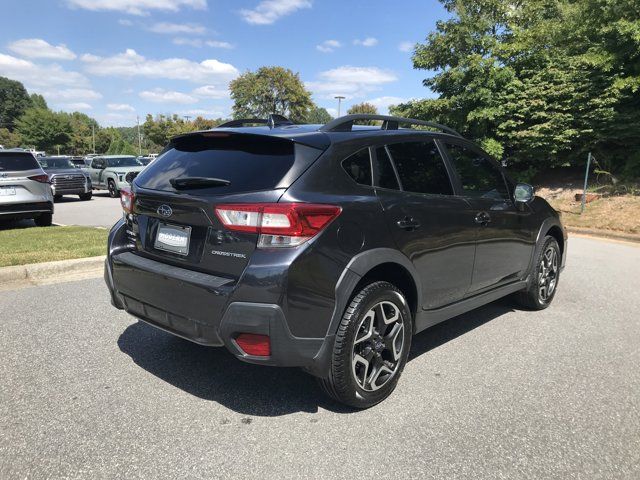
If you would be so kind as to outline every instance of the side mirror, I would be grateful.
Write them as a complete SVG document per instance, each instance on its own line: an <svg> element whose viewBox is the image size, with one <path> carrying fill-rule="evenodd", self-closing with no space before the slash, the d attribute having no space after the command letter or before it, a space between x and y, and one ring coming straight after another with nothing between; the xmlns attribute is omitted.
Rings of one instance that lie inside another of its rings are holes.
<svg viewBox="0 0 640 480"><path fill-rule="evenodd" d="M514 199L517 207L522 208L526 204L533 200L534 196L534 189L531 185L523 183L518 183L515 188L514 193Z"/></svg>

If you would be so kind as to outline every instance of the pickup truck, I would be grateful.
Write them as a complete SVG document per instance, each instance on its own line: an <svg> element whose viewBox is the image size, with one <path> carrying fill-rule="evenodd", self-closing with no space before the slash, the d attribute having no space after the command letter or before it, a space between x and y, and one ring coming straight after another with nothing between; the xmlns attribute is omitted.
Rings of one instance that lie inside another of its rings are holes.
<svg viewBox="0 0 640 480"><path fill-rule="evenodd" d="M87 170L90 176L92 184L94 190L108 190L110 196L114 198L119 196L120 189L130 186L126 179L127 174L131 172L137 173L141 171L145 168L134 156L112 155L106 155L104 156L97 156L93 158L89 167Z"/></svg>

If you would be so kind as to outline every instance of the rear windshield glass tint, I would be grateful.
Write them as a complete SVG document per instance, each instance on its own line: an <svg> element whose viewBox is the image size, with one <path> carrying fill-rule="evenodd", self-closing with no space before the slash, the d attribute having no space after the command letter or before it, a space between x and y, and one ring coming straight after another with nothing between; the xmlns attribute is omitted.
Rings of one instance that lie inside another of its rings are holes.
<svg viewBox="0 0 640 480"><path fill-rule="evenodd" d="M279 183L291 168L294 162L294 142L270 137L247 135L232 135L220 137L193 136L177 140L138 176L135 183L141 187L156 190L175 191L170 183L171 179L190 177L200 177L215 178L230 181L229 185L187 190L191 193L220 194L273 189Z"/></svg>
<svg viewBox="0 0 640 480"><path fill-rule="evenodd" d="M0 171L25 171L40 168L38 163L32 155L27 153L0 153Z"/></svg>

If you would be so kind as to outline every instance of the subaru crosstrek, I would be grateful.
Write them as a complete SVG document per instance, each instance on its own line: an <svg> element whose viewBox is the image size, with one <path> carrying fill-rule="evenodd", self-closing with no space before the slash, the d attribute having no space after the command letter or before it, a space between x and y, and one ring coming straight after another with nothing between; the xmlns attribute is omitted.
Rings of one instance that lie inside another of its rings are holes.
<svg viewBox="0 0 640 480"><path fill-rule="evenodd" d="M408 357L412 336L440 322L512 293L527 309L544 310L553 300L566 256L567 237L558 214L526 184L515 184L491 157L451 129L430 122L375 115L350 115L321 126L293 125L283 117L271 115L266 125L250 126L259 120L235 120L212 130L192 133L173 138L160 157L135 178L130 189L122 192L123 218L110 230L105 275L113 305L158 328L200 344L225 347L240 360L263 365L300 367L317 377L325 392L339 401L362 409L382 401L394 390ZM361 120L380 122L377 126L353 126ZM422 129L400 128L404 125L420 125Z"/></svg>

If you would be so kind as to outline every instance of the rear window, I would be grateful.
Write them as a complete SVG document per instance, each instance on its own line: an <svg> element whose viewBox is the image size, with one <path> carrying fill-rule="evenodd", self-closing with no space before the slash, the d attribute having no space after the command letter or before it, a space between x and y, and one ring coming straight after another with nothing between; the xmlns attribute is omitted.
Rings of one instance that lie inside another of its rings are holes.
<svg viewBox="0 0 640 480"><path fill-rule="evenodd" d="M282 180L294 164L294 143L288 140L256 135L229 135L225 136L207 137L201 135L185 137L171 143L167 149L136 178L135 183L141 187L155 190L176 191L170 183L171 179L190 177L204 177L228 180L231 184L224 186L210 187L188 191L193 193L222 194L273 189Z"/></svg>
<svg viewBox="0 0 640 480"><path fill-rule="evenodd" d="M14 153L2 152L0 155L0 171L25 171L40 168L38 163L32 155L28 153L22 153L18 152Z"/></svg>

